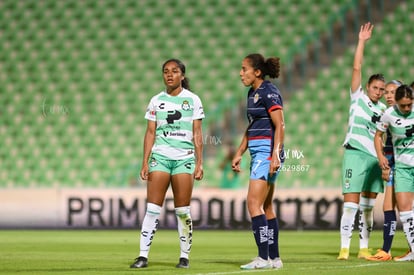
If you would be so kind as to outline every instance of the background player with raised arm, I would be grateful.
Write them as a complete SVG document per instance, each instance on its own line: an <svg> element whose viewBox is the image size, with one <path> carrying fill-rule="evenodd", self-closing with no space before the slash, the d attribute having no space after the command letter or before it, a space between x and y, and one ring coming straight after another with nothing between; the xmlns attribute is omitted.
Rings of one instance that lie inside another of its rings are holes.
<svg viewBox="0 0 414 275"><path fill-rule="evenodd" d="M172 188L180 244L180 258L176 268L189 268L189 254L191 249L193 228L190 212L190 204L194 178L199 181L203 177L202 154L203 147L202 134L202 121L204 114L200 98L189 90L189 84L185 74L185 66L179 59L170 59L165 62L162 67L163 78L166 89L152 98L148 106L145 117L148 121L144 141L144 155L140 175L143 180L147 180L147 207L145 216L141 227L140 250L139 256L130 267L135 268L143 268L148 266L148 256L153 239L158 226L158 220L170 183Z"/></svg>
<svg viewBox="0 0 414 275"><path fill-rule="evenodd" d="M247 103L247 115L249 124L239 147L232 161L232 169L239 172L243 153L248 149L251 155L250 176L247 198L247 204L252 223L252 229L258 250L258 256L251 262L241 266L241 269L251 269L282 268L283 265L279 255L278 238L279 229L273 204L273 195L275 188L275 181L284 160L284 128L283 103L279 89L264 77L278 78L280 69L279 58L271 57L266 59L260 54L250 54L243 59L240 73L241 81L245 86L249 87Z"/></svg>
<svg viewBox="0 0 414 275"><path fill-rule="evenodd" d="M365 258L371 256L368 246L369 237L372 230L373 220L373 209L377 193L383 192L383 181L381 175L381 169L379 168L373 141L377 123L386 107L384 104L379 101L383 95L385 84L384 77L380 74L375 74L370 77L366 86L367 91L365 95L361 85L362 81L362 66L365 43L371 38L373 27L370 23L366 23L360 28L356 50L355 50L350 92L351 102L349 113L348 129L344 143L345 150L343 158L342 173L342 191L344 198L343 212L340 223L341 249L337 259L346 261L349 257L349 251L355 217L358 210L360 211L359 222L360 240L358 258Z"/></svg>
<svg viewBox="0 0 414 275"><path fill-rule="evenodd" d="M395 170L394 174L395 180L395 189L396 199L400 220L403 226L403 230L410 248L410 252L403 256L395 258L396 261L414 261L414 215L412 208L414 197L414 122L413 93L412 88L407 85L402 85L397 88L395 98L397 104L392 107L388 108L382 117L377 129L375 136L375 148L377 152L380 167L383 169L389 169L389 163L383 152L383 135L388 129L391 134L394 149L395 165Z"/></svg>

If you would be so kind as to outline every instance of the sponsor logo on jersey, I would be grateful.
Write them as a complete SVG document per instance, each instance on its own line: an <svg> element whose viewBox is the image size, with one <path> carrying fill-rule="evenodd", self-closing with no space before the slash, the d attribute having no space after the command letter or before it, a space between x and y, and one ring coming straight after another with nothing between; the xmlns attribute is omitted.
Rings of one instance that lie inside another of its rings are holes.
<svg viewBox="0 0 414 275"><path fill-rule="evenodd" d="M172 110L174 111L168 111L168 115L166 119L168 124L170 124L174 123L175 120L179 120L182 116L181 112L177 110Z"/></svg>
<svg viewBox="0 0 414 275"><path fill-rule="evenodd" d="M148 107L146 111L149 115L154 116L156 115L156 110L152 110L149 108Z"/></svg>
<svg viewBox="0 0 414 275"><path fill-rule="evenodd" d="M406 132L405 131L406 137L412 137L414 133L414 125L407 125L409 126L405 126Z"/></svg>
<svg viewBox="0 0 414 275"><path fill-rule="evenodd" d="M163 133L164 137L173 136L186 137L186 134L184 133L177 132L163 131Z"/></svg>

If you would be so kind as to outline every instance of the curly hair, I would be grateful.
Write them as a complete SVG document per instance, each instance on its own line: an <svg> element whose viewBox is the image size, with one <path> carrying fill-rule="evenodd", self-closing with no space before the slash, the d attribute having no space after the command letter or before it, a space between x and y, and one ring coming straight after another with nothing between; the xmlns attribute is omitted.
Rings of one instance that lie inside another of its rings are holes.
<svg viewBox="0 0 414 275"><path fill-rule="evenodd" d="M252 53L254 54L250 54L245 57L246 59L250 60L252 67L256 70L260 70L261 74L260 76L263 80L267 75L271 78L278 78L280 73L280 58L278 57L270 57L266 59L265 60L264 56L258 53Z"/></svg>

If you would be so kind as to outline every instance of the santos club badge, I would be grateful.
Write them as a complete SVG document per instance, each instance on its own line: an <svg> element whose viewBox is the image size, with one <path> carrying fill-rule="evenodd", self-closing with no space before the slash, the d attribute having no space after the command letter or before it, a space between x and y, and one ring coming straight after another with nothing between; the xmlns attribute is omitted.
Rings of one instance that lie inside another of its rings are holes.
<svg viewBox="0 0 414 275"><path fill-rule="evenodd" d="M191 109L189 102L186 100L184 100L181 107L182 107L183 110L188 111Z"/></svg>

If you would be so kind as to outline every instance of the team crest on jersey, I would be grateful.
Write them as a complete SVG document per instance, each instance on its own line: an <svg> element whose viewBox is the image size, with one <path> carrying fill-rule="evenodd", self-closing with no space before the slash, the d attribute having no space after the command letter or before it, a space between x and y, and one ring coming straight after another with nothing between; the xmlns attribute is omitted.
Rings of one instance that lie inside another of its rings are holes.
<svg viewBox="0 0 414 275"><path fill-rule="evenodd" d="M259 95L257 92L254 96L254 101L253 99L254 103L257 103L259 99Z"/></svg>
<svg viewBox="0 0 414 275"><path fill-rule="evenodd" d="M150 162L150 167L154 167L158 165L157 161L153 158L152 158Z"/></svg>
<svg viewBox="0 0 414 275"><path fill-rule="evenodd" d="M348 189L350 188L350 183L348 179L345 181L345 188Z"/></svg>
<svg viewBox="0 0 414 275"><path fill-rule="evenodd" d="M181 106L183 110L187 111L191 109L189 102L190 101L184 100Z"/></svg>

